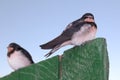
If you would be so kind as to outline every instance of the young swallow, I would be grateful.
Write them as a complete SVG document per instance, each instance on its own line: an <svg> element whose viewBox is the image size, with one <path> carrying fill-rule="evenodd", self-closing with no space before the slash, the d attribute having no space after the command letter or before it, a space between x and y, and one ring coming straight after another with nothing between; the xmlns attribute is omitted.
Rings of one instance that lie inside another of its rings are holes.
<svg viewBox="0 0 120 80"><path fill-rule="evenodd" d="M53 53L62 47L68 45L76 45L74 46L80 45L86 42L87 41L94 39L96 34L97 28L97 26L95 22L94 21L94 16L90 14L91 15L86 15L86 14L82 16L82 18L69 24L66 29L62 32L62 34L57 37L49 42L45 44L39 46L43 49L52 49L49 53L44 56L47 57L48 57Z"/></svg>
<svg viewBox="0 0 120 80"><path fill-rule="evenodd" d="M15 43L10 43L7 48L8 49L7 56L8 61L9 65L13 68L11 69L17 70L24 67L28 66L34 63L34 61L33 61L31 56L28 51L23 48L19 45Z"/></svg>

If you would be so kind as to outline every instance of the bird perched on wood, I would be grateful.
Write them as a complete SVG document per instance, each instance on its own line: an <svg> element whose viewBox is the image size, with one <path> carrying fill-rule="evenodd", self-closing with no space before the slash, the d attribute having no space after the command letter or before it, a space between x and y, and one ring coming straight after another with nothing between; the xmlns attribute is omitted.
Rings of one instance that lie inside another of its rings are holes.
<svg viewBox="0 0 120 80"><path fill-rule="evenodd" d="M8 47L6 48L8 49L7 56L8 62L11 67L15 70L17 70L24 67L28 66L34 63L31 56L28 51L23 48L19 45L15 43L10 43Z"/></svg>
<svg viewBox="0 0 120 80"><path fill-rule="evenodd" d="M52 49L49 53L44 56L48 57L53 53L62 47L68 45L80 45L86 42L87 41L94 39L96 34L97 28L97 26L94 20L94 18L93 14L89 13L84 14L80 19L79 19L75 21L74 21L68 25L64 31L63 30L62 34L57 37L49 42L45 44L39 46L43 49Z"/></svg>

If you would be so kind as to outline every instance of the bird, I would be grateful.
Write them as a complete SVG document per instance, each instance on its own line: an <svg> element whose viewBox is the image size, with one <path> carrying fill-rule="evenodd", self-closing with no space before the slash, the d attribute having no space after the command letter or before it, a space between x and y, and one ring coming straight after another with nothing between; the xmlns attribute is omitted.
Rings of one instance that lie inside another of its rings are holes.
<svg viewBox="0 0 120 80"><path fill-rule="evenodd" d="M13 42L9 44L7 48L7 56L8 62L12 69L15 70L22 69L20 68L26 67L32 64L34 64L34 62L32 58L32 57L29 52L19 45L19 44Z"/></svg>
<svg viewBox="0 0 120 80"><path fill-rule="evenodd" d="M41 45L39 46L43 49L52 49L50 52L45 55L45 57L48 57L62 47L68 45L73 45L78 46L90 40L94 39L97 31L97 26L94 20L94 18L93 14L89 13L85 13L87 14L84 14L81 18L77 20L72 22L73 23L68 24L68 25L65 29L59 36L52 40L47 43Z"/></svg>

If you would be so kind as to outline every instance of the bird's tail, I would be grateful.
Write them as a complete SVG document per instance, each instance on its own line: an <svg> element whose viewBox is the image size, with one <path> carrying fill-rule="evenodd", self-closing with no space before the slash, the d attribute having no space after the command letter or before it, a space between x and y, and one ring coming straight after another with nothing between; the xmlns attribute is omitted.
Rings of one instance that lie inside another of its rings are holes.
<svg viewBox="0 0 120 80"><path fill-rule="evenodd" d="M45 44L39 46L43 49L52 49L56 47L58 45L62 43L63 43L64 39L62 36L58 36L58 37Z"/></svg>
<svg viewBox="0 0 120 80"><path fill-rule="evenodd" d="M58 45L54 47L50 52L45 55L45 57L48 57L62 47L60 46L62 45Z"/></svg>

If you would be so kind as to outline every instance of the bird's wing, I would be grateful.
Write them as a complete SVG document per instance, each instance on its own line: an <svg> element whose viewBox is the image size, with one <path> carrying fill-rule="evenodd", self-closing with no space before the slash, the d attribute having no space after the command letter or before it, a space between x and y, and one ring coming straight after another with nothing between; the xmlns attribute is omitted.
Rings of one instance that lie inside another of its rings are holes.
<svg viewBox="0 0 120 80"><path fill-rule="evenodd" d="M70 37L68 37L64 35L61 35L57 37L49 42L45 44L39 46L43 49L51 49L55 47L55 46L64 42L65 41L70 40Z"/></svg>
<svg viewBox="0 0 120 80"><path fill-rule="evenodd" d="M21 51L31 62L32 63L34 63L33 59L32 58L32 57L29 52L22 48Z"/></svg>
<svg viewBox="0 0 120 80"><path fill-rule="evenodd" d="M78 19L74 21L67 25L66 29L65 30L70 28L77 24L79 24L79 23L84 21L80 18L81 19Z"/></svg>
<svg viewBox="0 0 120 80"><path fill-rule="evenodd" d="M62 32L62 34L57 37L49 42L45 44L39 46L43 49L51 49L60 44L61 44L66 41L70 40L73 34L77 29L73 27L72 27L68 29L66 29L66 30Z"/></svg>

